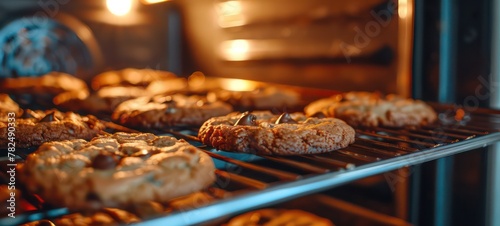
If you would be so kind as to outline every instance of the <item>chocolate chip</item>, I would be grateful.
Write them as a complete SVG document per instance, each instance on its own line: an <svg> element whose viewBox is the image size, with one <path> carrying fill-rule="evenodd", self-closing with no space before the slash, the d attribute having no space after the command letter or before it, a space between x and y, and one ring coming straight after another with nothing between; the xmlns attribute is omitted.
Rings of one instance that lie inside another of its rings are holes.
<svg viewBox="0 0 500 226"><path fill-rule="evenodd" d="M272 219L272 218L265 216L260 216L258 221L257 224L260 225L270 222Z"/></svg>
<svg viewBox="0 0 500 226"><path fill-rule="evenodd" d="M280 124L284 123L293 124L297 124L297 121L293 120L290 115L291 114L284 112L286 113L281 114L277 120L276 120L275 124Z"/></svg>
<svg viewBox="0 0 500 226"><path fill-rule="evenodd" d="M253 225L264 225L264 224L269 222L273 219L271 218L263 215L259 213L253 213L250 217L250 221L252 224Z"/></svg>
<svg viewBox="0 0 500 226"><path fill-rule="evenodd" d="M317 112L312 115L310 117L322 118L326 118L326 115L322 112Z"/></svg>
<svg viewBox="0 0 500 226"><path fill-rule="evenodd" d="M149 151L150 155L153 155L158 154L163 152L159 150L158 150L151 150Z"/></svg>
<svg viewBox="0 0 500 226"><path fill-rule="evenodd" d="M256 121L256 116L248 112L245 112L236 122L234 125L241 125L256 126L258 125Z"/></svg>
<svg viewBox="0 0 500 226"><path fill-rule="evenodd" d="M337 101L340 102L346 102L347 101L347 97L344 95L342 94L337 96Z"/></svg>
<svg viewBox="0 0 500 226"><path fill-rule="evenodd" d="M26 119L35 118L34 114L33 116L33 111L29 109L26 109L21 116L22 119Z"/></svg>
<svg viewBox="0 0 500 226"><path fill-rule="evenodd" d="M176 102L173 98L172 96L168 95L166 96L159 96L152 98L151 98L150 102L160 103L163 104L175 104Z"/></svg>
<svg viewBox="0 0 500 226"><path fill-rule="evenodd" d="M56 121L55 112L53 111L50 113L46 114L46 116L39 121L41 122L51 122Z"/></svg>
<svg viewBox="0 0 500 226"><path fill-rule="evenodd" d="M86 196L86 200L89 201L100 201L100 197L95 193L93 192L89 192Z"/></svg>
<svg viewBox="0 0 500 226"><path fill-rule="evenodd" d="M117 158L116 157L109 154L99 154L93 159L92 166L93 168L101 170L105 170L113 168L118 164Z"/></svg>

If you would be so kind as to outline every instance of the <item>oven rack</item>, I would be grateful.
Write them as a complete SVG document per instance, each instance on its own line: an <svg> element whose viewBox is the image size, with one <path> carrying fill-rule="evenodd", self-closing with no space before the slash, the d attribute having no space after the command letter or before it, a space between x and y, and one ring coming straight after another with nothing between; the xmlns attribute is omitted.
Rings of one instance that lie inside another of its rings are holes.
<svg viewBox="0 0 500 226"><path fill-rule="evenodd" d="M357 128L355 143L346 148L333 152L313 155L289 156L260 156L219 151L201 144L196 137L197 129L154 131L184 139L197 146L212 157L218 169L216 170L217 180L213 187L222 193L215 201L198 206L196 208L173 212L161 217L145 220L137 225L191 225L208 224L224 217L264 206L282 202L329 189L349 182L409 166L426 162L482 147L500 140L500 111L489 109L476 109L470 112L455 106L432 104L439 113L440 123L422 127L392 128L379 127L375 128ZM60 216L69 213L64 207L55 209L43 209L25 217L30 220L38 220L43 218Z"/></svg>

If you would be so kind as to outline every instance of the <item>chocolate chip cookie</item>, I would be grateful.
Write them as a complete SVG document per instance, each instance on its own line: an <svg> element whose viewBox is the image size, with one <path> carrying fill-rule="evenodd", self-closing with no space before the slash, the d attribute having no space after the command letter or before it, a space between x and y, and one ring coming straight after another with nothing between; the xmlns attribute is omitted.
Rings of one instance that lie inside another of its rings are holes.
<svg viewBox="0 0 500 226"><path fill-rule="evenodd" d="M304 110L307 115L312 115L321 113L328 117L335 117L343 120L353 126L357 126L374 127L378 126L399 127L410 125L424 125L434 122L437 118L436 112L428 105L424 101L404 98L394 95L383 95L379 93L363 92L349 92L346 93L315 101L306 106Z"/></svg>
<svg viewBox="0 0 500 226"><path fill-rule="evenodd" d="M248 112L242 113L232 113L226 116L216 117L210 119L205 122L200 129L198 135L199 139L204 143L220 150L268 155L290 155L311 154L327 152L343 148L354 142L354 137L355 133L354 129L341 120L333 118L327 118L307 117L301 113L299 113L275 115L268 111L258 111L250 113Z"/></svg>
<svg viewBox="0 0 500 226"><path fill-rule="evenodd" d="M171 199L192 193L207 187L215 181L214 165L210 157L186 141L167 136L157 136L147 133L117 133L94 138L89 142L79 139L45 143L36 151L28 156L25 162L19 168L19 178L28 190L39 195L48 203L58 206L65 206L71 209L99 209L103 207L125 207L149 201L165 202Z"/></svg>
<svg viewBox="0 0 500 226"><path fill-rule="evenodd" d="M203 122L212 117L228 114L232 111L232 107L224 102L211 100L204 96L192 95L175 94L173 95L159 95L151 97L142 97L126 101L119 105L115 110L111 118L121 124L136 128L156 128L158 129L179 126L200 126Z"/></svg>
<svg viewBox="0 0 500 226"><path fill-rule="evenodd" d="M124 69L107 71L97 75L93 78L91 82L91 86L94 90L98 90L103 87L108 86L136 86L147 87L151 82L166 79L170 79L178 77L171 72L158 70L148 69L144 69L126 68Z"/></svg>
<svg viewBox="0 0 500 226"><path fill-rule="evenodd" d="M237 216L233 218L225 225L228 226L277 226L281 225L294 226L332 226L334 225L329 219L323 218L311 213L302 210L294 209L262 209L253 211Z"/></svg>
<svg viewBox="0 0 500 226"><path fill-rule="evenodd" d="M128 100L143 96L147 96L151 93L144 88L138 87L131 87L117 86L115 87L103 87L96 92L89 95L85 95L79 92L67 92L59 95L54 98L54 104L60 108L72 111L91 113L95 114L100 113L111 114L118 105L127 100Z"/></svg>
<svg viewBox="0 0 500 226"><path fill-rule="evenodd" d="M71 91L88 91L87 84L82 80L69 74L60 72L53 72L37 77L30 77L8 78L0 80L0 89L5 92L19 94L47 94L56 95L60 93Z"/></svg>
<svg viewBox="0 0 500 226"><path fill-rule="evenodd" d="M102 208L104 209L95 212L83 213L76 213L70 214L50 220L42 220L28 223L21 226L74 226L78 225L85 226L87 225L98 226L128 225L129 224L137 223L141 220L135 215L127 211L115 208Z"/></svg>
<svg viewBox="0 0 500 226"><path fill-rule="evenodd" d="M2 119L0 122L0 134L7 134L13 122L15 125L15 147L24 148L38 146L45 142L52 141L57 141L77 138L89 140L101 132L106 127L98 119L93 116L82 116L72 112L64 113L56 110L38 111L32 111L26 108L22 115L17 115L17 118ZM9 143L13 143L7 139L7 136L0 136L0 147L6 148Z"/></svg>
<svg viewBox="0 0 500 226"><path fill-rule="evenodd" d="M223 90L213 91L208 94L212 96L217 99L231 104L235 109L240 110L261 110L274 109L281 110L284 108L289 109L294 107L300 103L300 94L292 90L270 86L262 86L250 91L237 91Z"/></svg>

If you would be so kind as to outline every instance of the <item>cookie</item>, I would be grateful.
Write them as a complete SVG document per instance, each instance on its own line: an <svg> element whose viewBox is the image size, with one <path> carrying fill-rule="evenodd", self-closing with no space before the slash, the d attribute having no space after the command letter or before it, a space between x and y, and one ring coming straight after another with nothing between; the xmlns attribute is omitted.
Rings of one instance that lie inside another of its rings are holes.
<svg viewBox="0 0 500 226"><path fill-rule="evenodd" d="M332 226L334 225L330 220L302 210L294 209L262 209L245 213L241 215L235 217L230 220L225 226L278 226L282 225L293 226Z"/></svg>
<svg viewBox="0 0 500 226"><path fill-rule="evenodd" d="M299 93L289 89L280 88L272 86L262 86L250 91L239 91L223 90L213 91L208 94L213 97L211 97L231 104L234 108L241 111L250 110L260 110L275 109L280 110L293 108L300 103L300 97Z"/></svg>
<svg viewBox="0 0 500 226"><path fill-rule="evenodd" d="M15 184L11 183L10 185L0 185L0 214L3 216L16 216L16 214L21 214L21 213L25 212L26 208L25 203L23 203L22 194L21 196L21 191L15 188Z"/></svg>
<svg viewBox="0 0 500 226"><path fill-rule="evenodd" d="M183 126L200 126L203 122L212 117L228 114L232 111L232 107L228 104L218 101L214 101L206 98L205 96L176 94L172 95L159 95L151 97L142 97L126 101L119 105L115 110L111 118L122 125L137 128L155 128L159 129L168 127Z"/></svg>
<svg viewBox="0 0 500 226"><path fill-rule="evenodd" d="M56 95L64 92L73 91L88 91L87 84L82 80L69 74L60 72L53 72L37 77L30 77L8 78L0 80L0 90L13 94L47 94Z"/></svg>
<svg viewBox="0 0 500 226"><path fill-rule="evenodd" d="M184 140L180 140L167 136L157 136L147 133L123 133L119 132L94 138L90 142L79 139L45 143L32 153L18 169L19 179L28 191L40 195L47 203L57 206L63 206L73 209L99 209L105 207L119 207L123 208L152 200L162 202L198 191L212 184L215 180L214 165L210 157Z"/></svg>
<svg viewBox="0 0 500 226"><path fill-rule="evenodd" d="M27 223L22 226L74 226L88 226L92 225L93 226L124 225L136 223L140 222L140 218L133 214L127 211L115 208L105 208L96 212L86 213L76 213L70 214L51 220L43 220Z"/></svg>
<svg viewBox="0 0 500 226"><path fill-rule="evenodd" d="M124 68L126 69L107 71L97 75L93 78L91 82L91 86L93 90L98 90L103 87L110 86L138 86L147 87L151 82L166 79L176 78L177 76L171 72L158 70L146 69Z"/></svg>
<svg viewBox="0 0 500 226"><path fill-rule="evenodd" d="M429 124L437 120L437 114L433 109L423 101L404 98L394 95L388 95L384 96L379 93L363 92L349 92L318 100L313 102L306 106L304 110L307 115L312 115L321 113L328 117L333 117L341 119L353 126L357 126L374 127L378 126L399 127L410 125L416 126Z"/></svg>
<svg viewBox="0 0 500 226"><path fill-rule="evenodd" d="M11 99L9 95L7 94L0 93L0 114L5 114L11 112L17 114L18 114L22 111L21 110L19 106L15 101Z"/></svg>
<svg viewBox="0 0 500 226"><path fill-rule="evenodd" d="M258 111L250 113L232 113L226 116L216 117L210 119L205 122L200 129L198 135L199 139L205 144L220 150L268 155L289 155L312 154L327 152L343 148L354 142L354 137L355 133L354 129L341 120L333 118L319 118L313 117L307 118L301 113L275 115L268 111Z"/></svg>
<svg viewBox="0 0 500 226"><path fill-rule="evenodd" d="M137 87L130 87L118 86L116 87L103 87L96 92L89 95L79 92L67 92L59 95L54 98L54 104L60 108L72 111L84 112L96 114L97 113L102 113L111 114L118 105L127 100L133 99L138 97L151 95L145 88Z"/></svg>
<svg viewBox="0 0 500 226"><path fill-rule="evenodd" d="M163 79L152 81L146 88L147 92L153 95L165 94L169 94L187 91L189 90L187 78L169 78L167 79Z"/></svg>
<svg viewBox="0 0 500 226"><path fill-rule="evenodd" d="M24 148L38 146L45 142L52 141L57 141L77 138L89 140L101 132L106 127L98 119L93 116L83 116L70 112L64 113L56 110L38 111L33 111L26 109L22 115L17 115L18 118L8 119L10 120L3 119L0 123L0 134L7 134L10 128L9 123L15 123L15 147ZM4 148L7 147L10 142L6 135L5 136L0 137L0 147Z"/></svg>

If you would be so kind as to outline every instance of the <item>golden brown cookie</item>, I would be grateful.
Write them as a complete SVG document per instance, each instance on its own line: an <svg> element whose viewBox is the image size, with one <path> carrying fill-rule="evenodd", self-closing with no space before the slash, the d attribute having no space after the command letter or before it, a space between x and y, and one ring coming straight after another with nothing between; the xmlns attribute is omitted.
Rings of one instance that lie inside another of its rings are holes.
<svg viewBox="0 0 500 226"><path fill-rule="evenodd" d="M39 111L41 110L33 111L26 109L22 115L16 115L16 118L3 118L0 122L0 134L6 134L11 128L13 122L15 125L15 147L25 148L38 146L45 142L52 141L58 141L76 138L90 140L101 132L105 127L105 125L92 115L84 116L71 112L64 113L56 110ZM9 143L13 143L5 135L0 138L0 147L6 148Z"/></svg>
<svg viewBox="0 0 500 226"><path fill-rule="evenodd" d="M170 79L178 77L171 72L158 70L148 69L144 69L126 68L124 69L107 71L97 75L91 80L91 85L94 90L98 90L103 87L108 86L138 86L147 87L151 82L166 79Z"/></svg>
<svg viewBox="0 0 500 226"><path fill-rule="evenodd" d="M320 112L329 117L333 117L341 119L353 126L363 126L370 127L381 126L400 127L408 125L424 125L434 122L437 118L436 112L428 105L423 101L399 97L395 95L390 95L384 96L379 93L361 92L350 92L311 102L304 110L307 115L313 115Z"/></svg>
<svg viewBox="0 0 500 226"><path fill-rule="evenodd" d="M127 100L133 99L138 97L150 95L150 92L143 88L139 87L131 87L117 86L115 87L104 87L89 95L86 95L80 92L67 92L59 95L54 98L54 104L60 108L72 111L81 111L89 113L112 113L118 105Z"/></svg>
<svg viewBox="0 0 500 226"><path fill-rule="evenodd" d="M88 92L88 88L86 83L82 80L69 74L60 72L53 72L37 77L28 77L10 78L2 79L0 83L0 90L10 93L21 94L49 94L56 95L64 92L73 91L84 91Z"/></svg>
<svg viewBox="0 0 500 226"><path fill-rule="evenodd" d="M300 94L292 90L274 87L275 86L262 86L250 91L237 91L223 90L213 91L208 94L212 96L217 99L231 104L235 109L242 110L259 110L272 109L283 110L283 108L288 109L292 108L300 103Z"/></svg>
<svg viewBox="0 0 500 226"><path fill-rule="evenodd" d="M329 219L323 218L311 213L302 210L294 209L262 209L249 212L235 217L230 220L225 226L279 226L283 225L290 226L332 226L334 225Z"/></svg>
<svg viewBox="0 0 500 226"><path fill-rule="evenodd" d="M124 210L119 209L115 208L105 208L98 211L86 213L76 213L70 214L51 220L41 220L25 224L22 226L95 226L99 226L126 225L140 222L140 218L133 214Z"/></svg>
<svg viewBox="0 0 500 226"><path fill-rule="evenodd" d="M199 131L198 137L205 144L220 150L250 153L268 155L289 155L312 154L327 152L343 148L354 142L355 133L354 129L341 120L332 118L320 118L312 117L308 118L300 113L275 115L268 111L257 111L250 113L232 113L225 116L215 117L208 120L203 124Z"/></svg>
<svg viewBox="0 0 500 226"><path fill-rule="evenodd" d="M142 97L126 101L119 105L115 110L111 118L121 124L132 127L147 128L156 128L158 129L176 126L200 126L203 122L212 117L228 114L232 111L232 107L228 104L218 101L209 100L204 96L175 94L173 95L159 95L151 97Z"/></svg>
<svg viewBox="0 0 500 226"><path fill-rule="evenodd" d="M214 165L210 157L186 141L167 136L157 136L147 133L116 133L95 138L89 142L80 139L45 143L36 151L28 156L24 163L18 169L19 179L27 190L41 196L46 202L56 206L63 206L73 209L99 209L103 207L119 207L123 208L150 201L166 202L171 199L198 191L212 184L215 180Z"/></svg>

